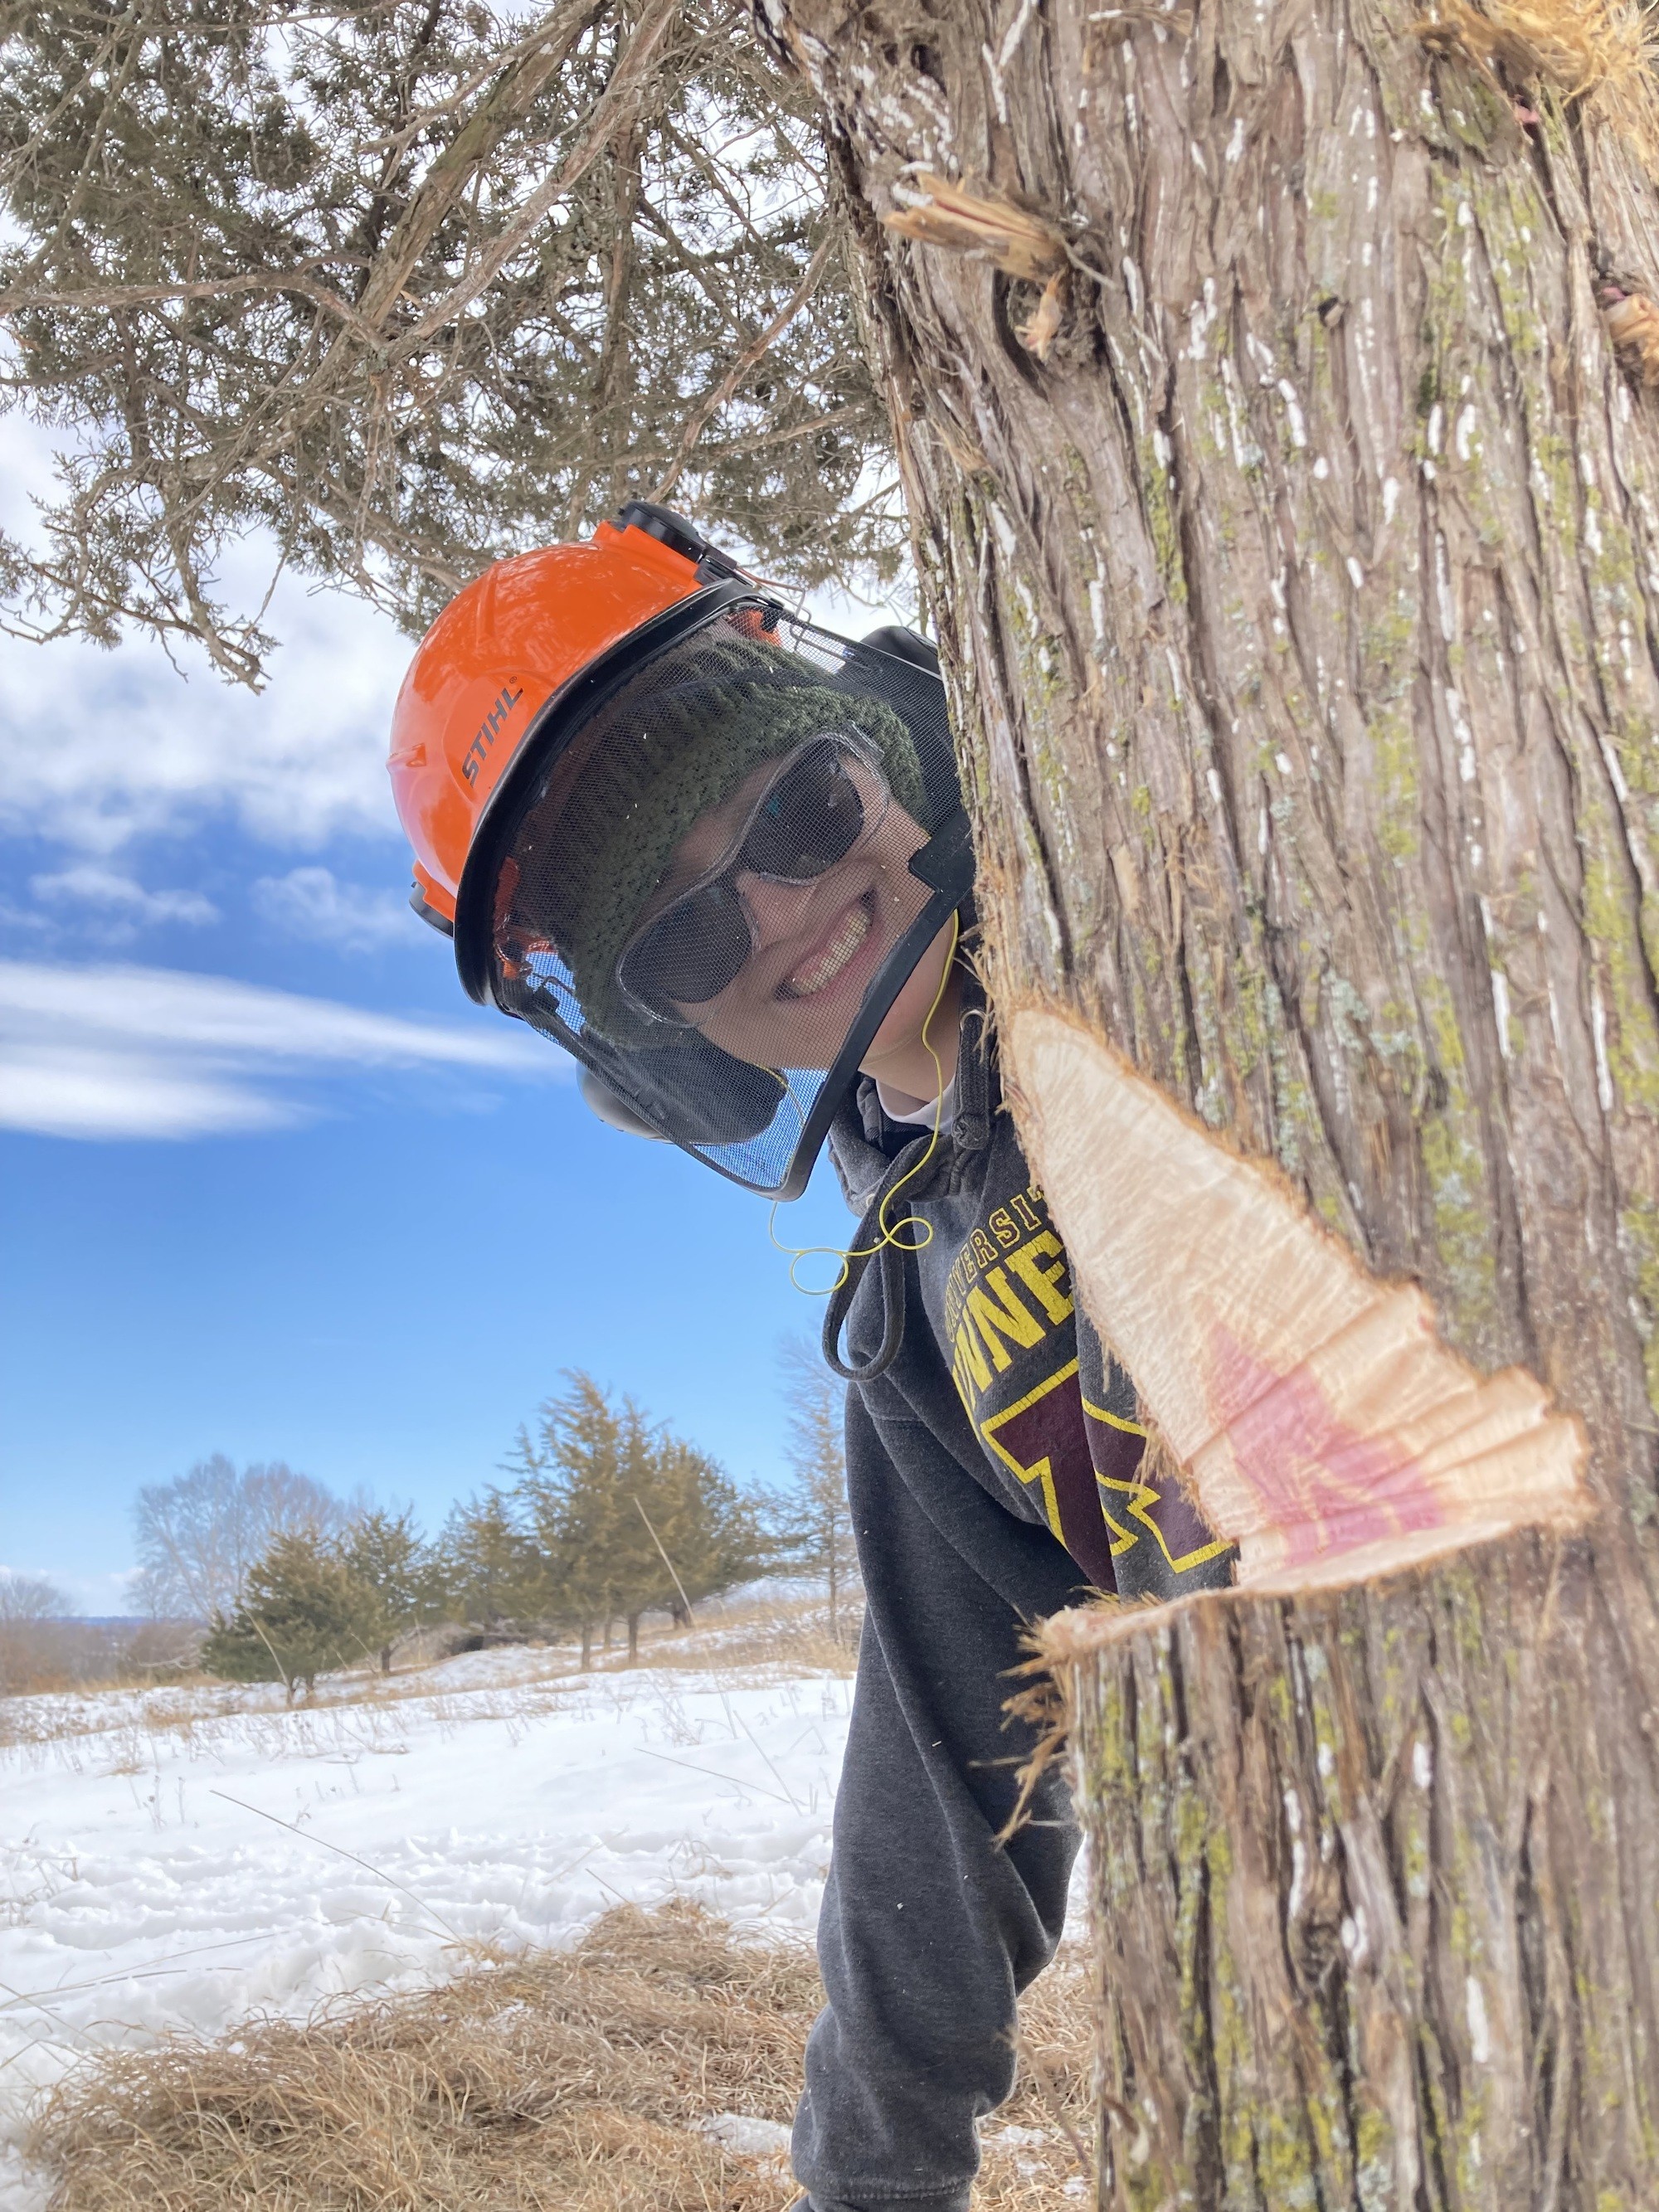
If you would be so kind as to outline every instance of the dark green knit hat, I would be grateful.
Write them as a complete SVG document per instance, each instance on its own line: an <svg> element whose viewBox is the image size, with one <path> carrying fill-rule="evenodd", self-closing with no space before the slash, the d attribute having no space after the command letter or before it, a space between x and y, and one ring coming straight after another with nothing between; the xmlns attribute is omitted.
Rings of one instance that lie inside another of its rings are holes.
<svg viewBox="0 0 1659 2212"><path fill-rule="evenodd" d="M810 665L775 647L725 637L707 639L668 655L602 712L607 723L560 812L546 866L538 869L538 899L574 981L587 1024L618 1045L662 1044L677 1034L647 1024L629 1006L617 983L615 969L637 916L660 881L675 849L698 819L721 803L757 766L823 733L855 731L874 749L896 803L927 827L931 813L914 740L903 720L888 705L866 693L833 690Z"/></svg>

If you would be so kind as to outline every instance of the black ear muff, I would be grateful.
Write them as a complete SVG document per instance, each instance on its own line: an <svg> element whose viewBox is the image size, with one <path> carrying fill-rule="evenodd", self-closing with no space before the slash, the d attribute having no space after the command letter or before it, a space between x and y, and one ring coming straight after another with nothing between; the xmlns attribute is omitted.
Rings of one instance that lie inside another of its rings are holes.
<svg viewBox="0 0 1659 2212"><path fill-rule="evenodd" d="M876 629L860 641L861 646L906 662L937 677L940 672L939 655L936 645L915 630L896 624Z"/></svg>
<svg viewBox="0 0 1659 2212"><path fill-rule="evenodd" d="M711 549L701 532L686 518L665 506L641 499L626 501L615 519L613 526L619 530L635 526L693 562L700 562Z"/></svg>
<svg viewBox="0 0 1659 2212"><path fill-rule="evenodd" d="M579 1091L585 1103L600 1121L622 1132L660 1141L667 1141L658 1131L635 1112L626 1100L602 1082L592 1070L584 1068L579 1079Z"/></svg>
<svg viewBox="0 0 1659 2212"><path fill-rule="evenodd" d="M411 909L424 921L447 937L453 938L454 932L453 922L428 902L418 884L411 885L408 903Z"/></svg>

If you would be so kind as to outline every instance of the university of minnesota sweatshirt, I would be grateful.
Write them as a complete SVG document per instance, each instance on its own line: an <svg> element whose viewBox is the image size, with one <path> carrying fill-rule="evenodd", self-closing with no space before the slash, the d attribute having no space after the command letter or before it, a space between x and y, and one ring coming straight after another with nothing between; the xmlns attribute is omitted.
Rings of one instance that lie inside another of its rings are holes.
<svg viewBox="0 0 1659 2212"><path fill-rule="evenodd" d="M882 1249L832 1304L828 1341L846 1332L848 1481L867 1607L817 1948L829 2003L812 2030L793 2141L794 2168L815 2212L965 2211L978 2159L975 2128L1012 2090L1016 1996L1050 1960L1060 1933L1077 1837L1061 1774L1050 1766L1024 1825L1002 1844L1033 1736L1003 1713L1025 1626L1096 1590L1164 1597L1231 1581L1231 1560L1176 1489L1143 1482L1135 1390L1075 1304L1065 1255L1005 1112L979 1010L963 1016L952 1125L939 1139L888 1119L867 1078L835 1125L830 1150L849 1201L862 1218L852 1249ZM898 1241L881 1245L880 1226L909 1219Z"/></svg>

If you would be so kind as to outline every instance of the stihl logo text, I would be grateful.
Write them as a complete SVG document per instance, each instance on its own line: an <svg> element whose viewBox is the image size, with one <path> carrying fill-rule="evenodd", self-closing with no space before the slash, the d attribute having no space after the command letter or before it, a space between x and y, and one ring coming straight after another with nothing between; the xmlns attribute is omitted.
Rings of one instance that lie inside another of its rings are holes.
<svg viewBox="0 0 1659 2212"><path fill-rule="evenodd" d="M475 735L463 761L463 773L468 781L475 781L490 748L513 708L523 696L522 688L503 687Z"/></svg>

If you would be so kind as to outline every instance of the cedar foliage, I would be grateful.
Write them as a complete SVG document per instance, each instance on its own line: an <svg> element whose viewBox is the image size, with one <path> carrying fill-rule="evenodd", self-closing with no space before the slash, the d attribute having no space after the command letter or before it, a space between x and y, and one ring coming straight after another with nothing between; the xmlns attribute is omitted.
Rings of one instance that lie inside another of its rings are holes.
<svg viewBox="0 0 1659 2212"><path fill-rule="evenodd" d="M666 1610L683 1621L696 1601L761 1572L771 1557L759 1500L743 1492L708 1455L665 1426L653 1426L632 1399L614 1400L586 1372L570 1370L564 1391L544 1402L533 1431L522 1428L510 1465L519 1475L510 1499L543 1564L543 1617L580 1632L586 1664L594 1628L620 1618L627 1623L629 1657L636 1656L640 1620L647 1610Z"/></svg>
<svg viewBox="0 0 1659 2212"><path fill-rule="evenodd" d="M453 1506L434 1546L435 1575L443 1616L492 1632L505 1632L544 1620L548 1593L544 1559L522 1522L514 1498L495 1486Z"/></svg>
<svg viewBox="0 0 1659 2212"><path fill-rule="evenodd" d="M672 496L747 544L769 574L797 585L896 568L901 531L885 452L885 424L858 339L839 243L824 214L825 166L811 94L760 52L738 0L568 0L526 14L468 0L326 1L301 11L285 0L70 0L48 9L0 0L0 307L9 336L0 398L46 428L58 453L58 487L30 544L0 538L0 597L25 635L84 634L112 645L127 623L198 641L226 676L257 684L273 641L259 623L260 591L220 582L226 560L255 532L280 564L364 592L417 634L459 586L499 555L587 529L629 495Z"/></svg>
<svg viewBox="0 0 1659 2212"><path fill-rule="evenodd" d="M377 1593L350 1568L344 1558L313 1530L280 1535L248 1571L241 1600L232 1613L216 1613L202 1646L201 1662L206 1672L237 1681L282 1680L290 1703L301 1683L311 1692L317 1674L360 1662L379 1621Z"/></svg>

